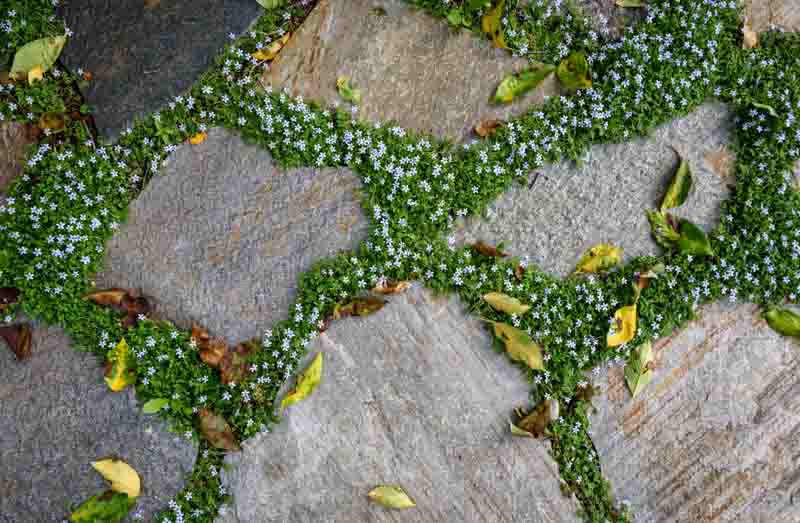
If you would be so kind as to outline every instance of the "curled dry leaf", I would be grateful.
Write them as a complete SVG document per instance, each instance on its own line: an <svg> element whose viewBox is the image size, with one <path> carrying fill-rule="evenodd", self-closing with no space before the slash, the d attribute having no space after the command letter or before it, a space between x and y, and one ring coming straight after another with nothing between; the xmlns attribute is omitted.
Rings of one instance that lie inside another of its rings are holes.
<svg viewBox="0 0 800 523"><path fill-rule="evenodd" d="M206 408L201 408L198 413L199 425L200 431L210 444L219 449L230 451L241 451L239 443L233 433L232 429L226 420L221 416Z"/></svg>
<svg viewBox="0 0 800 523"><path fill-rule="evenodd" d="M111 288L94 292L89 294L85 298L99 305L104 306L121 307L123 297L128 294L127 290L119 288Z"/></svg>
<svg viewBox="0 0 800 523"><path fill-rule="evenodd" d="M265 61L273 60L290 39L292 33L287 33L279 39L274 41L268 46L266 48L255 51L252 55L256 60Z"/></svg>
<svg viewBox="0 0 800 523"><path fill-rule="evenodd" d="M91 463L92 467L108 481L111 483L111 487L112 491L126 494L132 498L138 497L141 490L141 481L137 472L128 464L122 460L113 458L99 460Z"/></svg>
<svg viewBox="0 0 800 523"><path fill-rule="evenodd" d="M508 48L503 35L502 20L504 13L504 8L505 0L499 0L492 9L488 10L483 16L481 20L481 27L484 33L488 35L492 40L495 46L499 48Z"/></svg>
<svg viewBox="0 0 800 523"><path fill-rule="evenodd" d="M38 126L43 129L60 130L64 128L66 124L65 114L57 112L48 112L42 114L39 119Z"/></svg>
<svg viewBox="0 0 800 523"><path fill-rule="evenodd" d="M619 308L615 313L614 320L611 325L607 337L607 346L614 347L624 344L633 339L636 333L637 323L637 305L635 304Z"/></svg>
<svg viewBox="0 0 800 523"><path fill-rule="evenodd" d="M607 244L601 243L590 248L579 261L576 268L575 273L596 273L604 271L619 264L623 252L622 248L617 247Z"/></svg>
<svg viewBox="0 0 800 523"><path fill-rule="evenodd" d="M351 316L368 316L378 311L385 305L386 301L382 299L370 296L364 297L356 297L343 304L336 304L333 313L333 318L338 319Z"/></svg>
<svg viewBox="0 0 800 523"><path fill-rule="evenodd" d="M627 385L633 397L636 397L641 391L652 379L653 356L651 343L648 341L633 351L627 364L624 373Z"/></svg>
<svg viewBox="0 0 800 523"><path fill-rule="evenodd" d="M257 345L248 343L237 344L233 349L227 349L219 365L220 375L223 383L228 384L242 381L251 373L249 357L257 350Z"/></svg>
<svg viewBox="0 0 800 523"><path fill-rule="evenodd" d="M510 314L523 314L530 309L530 305L524 304L515 298L503 293L491 292L482 296L482 299L490 305L496 310Z"/></svg>
<svg viewBox="0 0 800 523"><path fill-rule="evenodd" d="M481 254L490 257L505 257L509 256L509 254L498 249L497 247L489 245L481 241L471 244L472 249Z"/></svg>
<svg viewBox="0 0 800 523"><path fill-rule="evenodd" d="M521 264L520 264L516 266L514 270L514 274L517 280L521 282L522 281L523 281L526 269L524 268L526 267Z"/></svg>
<svg viewBox="0 0 800 523"><path fill-rule="evenodd" d="M800 337L800 315L789 309L785 308L770 308L764 315L764 317L771 328L781 334L787 336Z"/></svg>
<svg viewBox="0 0 800 523"><path fill-rule="evenodd" d="M494 134L496 130L502 126L504 122L498 119L491 119L489 120L481 121L474 129L477 135L483 138Z"/></svg>
<svg viewBox="0 0 800 523"><path fill-rule="evenodd" d="M93 496L80 505L69 517L69 521L73 523L116 523L123 520L135 504L135 499L123 493L109 490L103 493Z"/></svg>
<svg viewBox="0 0 800 523"><path fill-rule="evenodd" d="M636 298L637 301L642 290L647 288L652 280L658 278L667 269L663 263L658 263L646 271L635 273L633 285Z"/></svg>
<svg viewBox="0 0 800 523"><path fill-rule="evenodd" d="M493 327L494 333L497 338L504 343L507 353L512 360L519 361L525 364L532 369L544 370L543 360L540 346L534 341L530 337L527 333L513 326L503 323L489 320Z"/></svg>
<svg viewBox="0 0 800 523"><path fill-rule="evenodd" d="M198 145L202 143L206 140L208 135L207 132L202 131L195 134L188 138L188 142L193 145Z"/></svg>
<svg viewBox="0 0 800 523"><path fill-rule="evenodd" d="M31 357L31 348L32 332L29 324L19 324L15 325L5 326L0 327L0 337L4 340L15 355L17 360L23 360Z"/></svg>
<svg viewBox="0 0 800 523"><path fill-rule="evenodd" d="M308 397L315 389L321 380L323 365L323 353L319 352L314 358L307 368L298 376L296 384L293 390L288 393L283 399L280 406L281 410Z"/></svg>
<svg viewBox="0 0 800 523"><path fill-rule="evenodd" d="M148 300L141 296L134 295L132 291L119 288L112 288L94 292L89 294L85 298L101 306L109 306L126 313L121 322L123 327L127 328L137 323L139 315L145 315L150 312L151 308Z"/></svg>
<svg viewBox="0 0 800 523"><path fill-rule="evenodd" d="M662 213L670 209L678 207L685 202L693 186L693 181L688 162L685 158L681 157L679 165L673 176L661 203L660 210Z"/></svg>
<svg viewBox="0 0 800 523"><path fill-rule="evenodd" d="M754 31L749 21L745 21L741 29L743 36L742 44L742 48L747 49L752 49L758 47L759 43L759 37L758 33Z"/></svg>
<svg viewBox="0 0 800 523"><path fill-rule="evenodd" d="M372 291L373 292L386 295L400 293L405 291L412 286L409 281L400 281L388 280L373 288Z"/></svg>
<svg viewBox="0 0 800 523"><path fill-rule="evenodd" d="M124 337L114 348L108 351L107 356L107 368L104 379L108 386L111 390L117 392L136 382L136 374L134 358Z"/></svg>
<svg viewBox="0 0 800 523"><path fill-rule="evenodd" d="M546 434L546 427L559 416L559 404L557 400L553 399L541 401L531 412L526 414L520 409L515 410L519 420L515 423L511 422L511 429L513 435L538 438Z"/></svg>
<svg viewBox="0 0 800 523"><path fill-rule="evenodd" d="M398 509L414 508L416 504L400 486L394 485L380 485L371 490L368 494L369 499L382 505L389 508Z"/></svg>
<svg viewBox="0 0 800 523"><path fill-rule="evenodd" d="M12 287L0 287L0 313L6 309L11 305L15 304L18 300L20 295L20 290Z"/></svg>

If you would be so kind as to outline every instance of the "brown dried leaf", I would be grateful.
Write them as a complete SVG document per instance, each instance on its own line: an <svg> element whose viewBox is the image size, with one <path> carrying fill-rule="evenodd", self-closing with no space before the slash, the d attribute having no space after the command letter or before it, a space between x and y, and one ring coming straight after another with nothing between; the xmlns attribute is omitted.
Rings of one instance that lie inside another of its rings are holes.
<svg viewBox="0 0 800 523"><path fill-rule="evenodd" d="M338 304L334 307L333 318L338 319L350 316L366 316L378 311L383 307L386 301L375 297L368 296L364 297L357 297L352 299L344 304Z"/></svg>
<svg viewBox="0 0 800 523"><path fill-rule="evenodd" d="M246 343L237 345L231 350L226 350L219 365L219 368L222 381L226 384L243 381L250 373L250 365L249 358L258 348L253 344Z"/></svg>
<svg viewBox="0 0 800 523"><path fill-rule="evenodd" d="M487 137L495 133L503 124L503 120L493 119L482 121L474 128L477 135L483 138Z"/></svg>
<svg viewBox="0 0 800 523"><path fill-rule="evenodd" d="M520 411L516 412L521 419L515 424L516 428L527 433L536 438L540 437L546 434L546 428L549 423L558 418L559 414L559 405L557 400L545 400L540 403L530 412L526 414Z"/></svg>
<svg viewBox="0 0 800 523"><path fill-rule="evenodd" d="M505 252L500 251L495 247L487 244L481 241L472 244L472 248L479 253L485 256L492 257L506 257L510 255Z"/></svg>
<svg viewBox="0 0 800 523"><path fill-rule="evenodd" d="M411 284L409 281L399 281L389 280L373 288L372 291L384 295L401 293L410 288Z"/></svg>
<svg viewBox="0 0 800 523"><path fill-rule="evenodd" d="M29 324L18 324L16 325L6 326L0 327L0 338L4 339L19 361L31 357L31 328Z"/></svg>
<svg viewBox="0 0 800 523"><path fill-rule="evenodd" d="M216 448L229 451L240 451L241 448L228 422L221 416L206 408L201 408L198 413L199 424L200 430L204 437Z"/></svg>
<svg viewBox="0 0 800 523"><path fill-rule="evenodd" d="M523 281L525 273L526 270L524 266L520 265L517 265L514 270L515 277L516 277L519 282Z"/></svg>
<svg viewBox="0 0 800 523"><path fill-rule="evenodd" d="M227 344L221 339L208 340L208 341L202 345L198 344L199 351L199 355L202 361L211 367L215 368L219 368L223 359L228 351Z"/></svg>
<svg viewBox="0 0 800 523"><path fill-rule="evenodd" d="M10 287L0 287L0 311L5 310L9 306L17 302L20 294L20 292L18 289Z"/></svg>
<svg viewBox="0 0 800 523"><path fill-rule="evenodd" d="M731 175L733 171L735 157L727 148L723 147L721 149L707 152L704 156L705 161L714 172L721 177L725 178Z"/></svg>
<svg viewBox="0 0 800 523"><path fill-rule="evenodd" d="M743 25L741 30L743 34L742 48L747 49L752 49L759 46L759 38L758 33L753 30L751 25L749 21L745 21Z"/></svg>
<svg viewBox="0 0 800 523"><path fill-rule="evenodd" d="M160 4L160 0L144 0L144 7L147 9L152 9L158 7Z"/></svg>
<svg viewBox="0 0 800 523"><path fill-rule="evenodd" d="M86 296L85 299L88 299L98 305L103 306L107 306L120 307L122 303L123 298L128 294L127 290L119 288L111 288L94 292Z"/></svg>

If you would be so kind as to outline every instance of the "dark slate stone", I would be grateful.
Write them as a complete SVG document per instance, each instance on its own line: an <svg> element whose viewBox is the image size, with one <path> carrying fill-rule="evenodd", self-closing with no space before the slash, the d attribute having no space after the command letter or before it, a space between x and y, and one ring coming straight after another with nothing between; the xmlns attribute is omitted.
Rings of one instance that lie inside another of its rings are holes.
<svg viewBox="0 0 800 523"><path fill-rule="evenodd" d="M214 58L228 40L228 33L242 33L263 11L255 0L163 0L153 7L145 7L145 0L72 0L65 5L62 14L73 33L61 58L72 68L80 67L93 73L94 78L84 94L97 111L95 118L101 134L110 139L133 122L134 116L144 116L187 88L212 64Z"/></svg>

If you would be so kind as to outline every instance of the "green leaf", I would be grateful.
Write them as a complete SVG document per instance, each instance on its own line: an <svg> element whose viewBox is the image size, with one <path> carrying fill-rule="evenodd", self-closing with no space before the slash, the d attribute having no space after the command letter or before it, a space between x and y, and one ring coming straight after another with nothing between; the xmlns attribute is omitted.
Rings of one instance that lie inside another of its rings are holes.
<svg viewBox="0 0 800 523"><path fill-rule="evenodd" d="M652 374L651 364L653 360L652 347L649 341L633 350L624 371L626 382L631 393L632 397L636 397L641 391L652 379Z"/></svg>
<svg viewBox="0 0 800 523"><path fill-rule="evenodd" d="M533 341L527 333L510 325L504 323L487 320L492 324L495 336L501 340L504 344L509 357L513 360L522 362L532 369L544 370L544 366L541 352L541 348L537 343Z"/></svg>
<svg viewBox="0 0 800 523"><path fill-rule="evenodd" d="M260 5L266 9L274 9L279 7L283 5L283 0L256 0Z"/></svg>
<svg viewBox="0 0 800 523"><path fill-rule="evenodd" d="M396 485L381 485L369 491L368 497L372 500L388 508L401 509L411 508L416 506L415 502L408 496L402 488Z"/></svg>
<svg viewBox="0 0 800 523"><path fill-rule="evenodd" d="M751 103L754 107L762 109L768 111L769 114L774 117L778 117L778 113L776 111L773 107L769 105L756 102L751 102Z"/></svg>
<svg viewBox="0 0 800 523"><path fill-rule="evenodd" d="M507 76L502 81L497 88L494 96L491 101L495 103L510 103L516 98L540 85L556 68L551 65L543 64L521 72Z"/></svg>
<svg viewBox="0 0 800 523"><path fill-rule="evenodd" d="M575 273L596 273L604 271L619 264L623 251L621 248L606 244L601 243L592 247L579 261L576 268Z"/></svg>
<svg viewBox="0 0 800 523"><path fill-rule="evenodd" d="M674 249L677 243L680 238L680 234L677 229L671 216L665 213L647 210L646 213L651 226L651 231L657 243L663 247L670 250Z"/></svg>
<svg viewBox="0 0 800 523"><path fill-rule="evenodd" d="M662 213L669 209L678 207L684 203L688 196L693 186L693 181L688 161L681 157L680 163L671 181L666 193L663 198L660 208Z"/></svg>
<svg viewBox="0 0 800 523"><path fill-rule="evenodd" d="M110 364L109 368L104 379L108 386L111 390L117 392L136 382L135 362L125 339L123 338L116 346L107 353L107 359Z"/></svg>
<svg viewBox="0 0 800 523"><path fill-rule="evenodd" d="M320 382L323 368L323 353L319 352L312 361L310 365L299 376L295 388L286 395L281 402L281 410L292 404L296 403L304 399L312 393Z"/></svg>
<svg viewBox="0 0 800 523"><path fill-rule="evenodd" d="M361 93L360 89L355 89L351 87L349 78L341 75L337 80L337 86L340 96L347 101L355 105L359 104L361 100Z"/></svg>
<svg viewBox="0 0 800 523"><path fill-rule="evenodd" d="M786 308L770 308L764 315L767 322L772 329L785 336L800 337L800 315Z"/></svg>
<svg viewBox="0 0 800 523"><path fill-rule="evenodd" d="M680 237L677 243L678 251L688 254L713 256L714 254L707 236L704 231L688 220L682 218L679 223Z"/></svg>
<svg viewBox="0 0 800 523"><path fill-rule="evenodd" d="M530 305L524 304L517 299L503 293L491 292L482 296L482 299L488 303L496 310L510 314L523 314L530 309Z"/></svg>
<svg viewBox="0 0 800 523"><path fill-rule="evenodd" d="M26 74L37 66L42 68L42 72L48 71L59 57L67 38L63 35L56 36L43 38L30 42L18 49L14 57L13 64L11 70L11 74Z"/></svg>
<svg viewBox="0 0 800 523"><path fill-rule="evenodd" d="M148 401L143 405L142 412L145 414L150 414L157 413L167 405L169 404L169 399L165 398L155 398Z"/></svg>
<svg viewBox="0 0 800 523"><path fill-rule="evenodd" d="M70 515L69 520L74 523L115 523L121 521L130 511L135 504L135 500L126 494L109 490L103 493L91 497L82 504Z"/></svg>
<svg viewBox="0 0 800 523"><path fill-rule="evenodd" d="M643 7L646 5L644 0L616 0L615 3L617 6L625 8L632 8Z"/></svg>
<svg viewBox="0 0 800 523"><path fill-rule="evenodd" d="M463 21L463 16L462 12L460 8L454 8L449 11L447 15L447 20L451 25L456 26L460 26Z"/></svg>
<svg viewBox="0 0 800 523"><path fill-rule="evenodd" d="M580 89L591 87L592 83L591 78L591 74L588 62L585 56L582 52L574 52L568 57L562 60L557 69L557 75L562 86L568 91L573 92Z"/></svg>

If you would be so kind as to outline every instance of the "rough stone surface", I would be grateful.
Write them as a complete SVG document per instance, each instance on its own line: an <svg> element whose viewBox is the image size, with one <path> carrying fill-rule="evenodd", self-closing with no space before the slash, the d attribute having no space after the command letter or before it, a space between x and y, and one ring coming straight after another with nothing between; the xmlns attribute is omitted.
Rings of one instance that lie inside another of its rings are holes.
<svg viewBox="0 0 800 523"><path fill-rule="evenodd" d="M79 504L89 497L106 489L108 484L91 468L90 461L115 455L130 463L142 477L143 491L137 502L147 521L157 512L165 508L168 500L181 489L184 476L193 467L196 451L195 445L168 432L163 422L141 413L132 391L110 393L102 378L102 369L92 354L75 352L68 337L59 329L42 327L34 329L32 358L19 363L0 340L0 497L0 523L32 523L61 521Z"/></svg>
<svg viewBox="0 0 800 523"><path fill-rule="evenodd" d="M136 116L144 116L187 88L212 64L214 57L228 40L228 32L241 33L264 10L253 0L166 0L159 2L144 2L140 0L70 0L62 10L68 27L74 32L61 57L72 68L80 67L93 73L94 79L84 94L90 104L96 107L95 121L102 135L110 139L131 123Z"/></svg>
<svg viewBox="0 0 800 523"><path fill-rule="evenodd" d="M493 48L491 44L464 30L456 32L443 21L411 8L400 0L382 1L386 15L374 14L375 2L371 0L321 0L264 76L261 82L280 88L287 87L295 94L326 103L344 103L335 87L338 76L349 76L354 85L363 91L359 116L372 121L397 121L401 126L458 140L469 136L478 121L495 118L505 119L525 112L527 107L558 90L557 81L552 77L518 103L500 107L490 105L488 101L499 83L506 75L525 66L528 61L513 58L504 50Z"/></svg>
<svg viewBox="0 0 800 523"><path fill-rule="evenodd" d="M700 317L679 333L654 345L657 367L652 382L633 400L624 384L623 367L606 367L596 381L605 391L593 401L598 411L592 417L593 437L604 470L618 496L630 501L639 523L694 522L791 523L800 521L800 477L796 471L800 458L800 354L797 343L775 333L764 323L756 306L719 304L702 309Z"/></svg>
<svg viewBox="0 0 800 523"><path fill-rule="evenodd" d="M22 173L23 169L23 164L26 148L31 142L24 124L18 123L5 123L0 126L0 199L15 177Z"/></svg>
<svg viewBox="0 0 800 523"><path fill-rule="evenodd" d="M759 32L774 29L785 31L800 31L800 4L795 0L745 0L745 16L750 22L754 30Z"/></svg>
<svg viewBox="0 0 800 523"><path fill-rule="evenodd" d="M234 506L226 522L423 522L577 522L577 502L561 495L556 467L543 441L511 437L508 428L508 415L515 406L527 404L528 387L523 372L491 348L491 339L477 319L467 317L456 298L440 299L416 287L391 299L391 303L370 317L337 321L315 343L314 350L324 353L324 378L312 397L295 405L271 434L263 434L246 443L244 452L227 458L236 465L226 476L234 495ZM375 486L386 483L400 483L417 502L417 507L400 515L368 501L366 493Z"/></svg>
<svg viewBox="0 0 800 523"><path fill-rule="evenodd" d="M515 186L499 197L485 218L471 218L455 235L456 240L467 241L483 240L496 243L504 239L513 255L529 255L531 260L545 270L561 275L569 274L584 251L600 241L623 247L626 257L660 253L659 246L653 241L644 209L656 209L678 164L678 157L673 147L689 160L696 187L687 202L673 213L690 219L707 230L719 222L719 204L727 197L732 179L715 173L704 156L707 151L715 151L730 141L732 130L732 115L724 105L708 103L687 116L660 127L650 137L621 144L593 146L581 167L569 162L546 166L531 188Z"/></svg>
<svg viewBox="0 0 800 523"><path fill-rule="evenodd" d="M137 287L154 299L159 313L183 327L190 327L193 320L207 327L213 334L225 337L232 343L259 335L274 322L285 318L296 289L298 276L317 260L354 247L366 233L366 222L355 194L360 182L348 169L294 169L285 171L275 167L268 152L243 142L236 134L213 128L204 144L180 146L168 159L168 164L131 206L129 219L107 246L106 269L97 279L99 286Z"/></svg>

